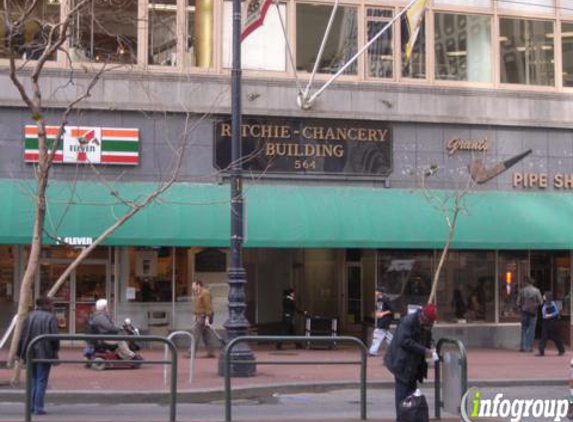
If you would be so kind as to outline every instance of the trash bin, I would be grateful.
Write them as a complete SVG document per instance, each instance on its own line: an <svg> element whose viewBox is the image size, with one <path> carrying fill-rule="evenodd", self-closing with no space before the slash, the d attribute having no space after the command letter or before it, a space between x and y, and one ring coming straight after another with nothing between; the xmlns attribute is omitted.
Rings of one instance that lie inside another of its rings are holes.
<svg viewBox="0 0 573 422"><path fill-rule="evenodd" d="M443 407L448 413L460 414L460 406L463 393L461 380L462 374L462 367L459 354L454 352L447 352L443 354L442 367L442 385Z"/></svg>

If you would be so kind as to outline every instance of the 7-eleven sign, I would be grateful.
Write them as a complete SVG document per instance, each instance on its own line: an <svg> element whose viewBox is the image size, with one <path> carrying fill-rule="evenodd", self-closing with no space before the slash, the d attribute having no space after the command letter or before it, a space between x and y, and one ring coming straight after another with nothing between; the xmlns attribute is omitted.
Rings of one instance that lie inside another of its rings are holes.
<svg viewBox="0 0 573 422"><path fill-rule="evenodd" d="M63 163L90 163L99 164L101 160L102 144L101 127L66 127L63 139Z"/></svg>

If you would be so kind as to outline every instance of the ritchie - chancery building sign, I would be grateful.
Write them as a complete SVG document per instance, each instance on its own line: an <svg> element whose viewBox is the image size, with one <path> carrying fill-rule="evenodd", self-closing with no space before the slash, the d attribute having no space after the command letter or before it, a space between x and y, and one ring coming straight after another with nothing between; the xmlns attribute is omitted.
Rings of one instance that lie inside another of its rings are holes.
<svg viewBox="0 0 573 422"><path fill-rule="evenodd" d="M248 171L278 173L304 173L340 175L361 175L386 176L392 171L392 129L385 123L370 121L336 120L292 118L256 117L244 117L241 128L243 168ZM231 161L231 125L229 117L220 118L215 127L215 166L220 169L228 168Z"/></svg>

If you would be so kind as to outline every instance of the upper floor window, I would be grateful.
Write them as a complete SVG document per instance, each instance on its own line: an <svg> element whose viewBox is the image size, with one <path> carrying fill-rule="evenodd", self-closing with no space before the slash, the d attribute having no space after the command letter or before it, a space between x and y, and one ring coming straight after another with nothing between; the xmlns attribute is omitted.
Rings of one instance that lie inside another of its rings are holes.
<svg viewBox="0 0 573 422"><path fill-rule="evenodd" d="M492 82L491 20L490 16L435 13L435 71L436 79L443 80L481 82Z"/></svg>
<svg viewBox="0 0 573 422"><path fill-rule="evenodd" d="M357 7L345 6L338 6L325 46L322 56L318 64L318 73L334 74L352 58L358 50L358 40ZM296 7L296 56L297 70L312 72L314 67L333 7L329 5L308 4L298 3ZM342 73L348 75L355 75L359 72L356 61Z"/></svg>
<svg viewBox="0 0 573 422"><path fill-rule="evenodd" d="M547 21L500 18L500 60L501 82L518 84L551 86L555 84L554 45L553 46L554 35L553 22Z"/></svg>
<svg viewBox="0 0 573 422"><path fill-rule="evenodd" d="M371 77L386 78L393 78L394 59L393 50L393 31L391 26L368 48L367 59L367 75ZM393 16L393 10L389 9L381 9L367 8L367 31L368 41L375 37L388 23Z"/></svg>
<svg viewBox="0 0 573 422"><path fill-rule="evenodd" d="M69 56L72 61L129 64L136 64L137 58L138 0L92 0L79 9L71 25L72 33Z"/></svg>
<svg viewBox="0 0 573 422"><path fill-rule="evenodd" d="M48 38L51 30L60 20L60 3L48 0L39 0L36 6L29 16L19 28L14 26L11 29L6 27L6 12L10 13L11 17L11 22L21 18L30 4L28 2L13 0L9 0L7 4L8 8L6 10L4 2L0 2L0 58L7 58L12 55L14 58L33 60L40 58L48 42ZM48 59L56 60L56 53ZM53 32L53 37L57 37L57 32Z"/></svg>
<svg viewBox="0 0 573 422"><path fill-rule="evenodd" d="M504 11L513 11L523 13L552 14L554 14L555 0L513 0L511 1L498 1L498 6L499 10Z"/></svg>
<svg viewBox="0 0 573 422"><path fill-rule="evenodd" d="M286 71L286 59L287 53L285 37L282 24L287 25L286 14L286 5L283 3L279 3L278 10L273 1L273 3L268 10L265 20L264 25L258 28L242 41L241 46L241 62L242 68L253 70ZM223 51L223 66L230 69L232 65L232 2L225 0L224 6Z"/></svg>
<svg viewBox="0 0 573 422"><path fill-rule="evenodd" d="M484 9L489 9L490 11L493 7L493 0L434 0L433 3L436 6L442 7L453 6L464 7L464 8L468 7Z"/></svg>
<svg viewBox="0 0 573 422"><path fill-rule="evenodd" d="M402 77L407 78L422 79L426 78L426 44L425 35L426 19L423 19L419 27L417 35L408 27L408 23L405 15L402 15L401 20L401 47L402 69ZM410 55L407 54L407 51L409 43L414 43Z"/></svg>
<svg viewBox="0 0 573 422"><path fill-rule="evenodd" d="M148 64L154 64L175 66L177 62L177 0L149 0L148 5Z"/></svg>
<svg viewBox="0 0 573 422"><path fill-rule="evenodd" d="M560 0L559 5L560 5L559 10L562 16L563 15L573 15L573 0Z"/></svg>
<svg viewBox="0 0 573 422"><path fill-rule="evenodd" d="M215 39L214 38L214 20L215 14L214 10L215 4L215 0L183 0L185 4L185 42L183 47L184 51L185 67L191 66L205 68L209 68L213 67Z"/></svg>
<svg viewBox="0 0 573 422"><path fill-rule="evenodd" d="M563 69L562 73L563 77L563 87L573 87L573 23L562 23L561 35L562 39L562 55Z"/></svg>

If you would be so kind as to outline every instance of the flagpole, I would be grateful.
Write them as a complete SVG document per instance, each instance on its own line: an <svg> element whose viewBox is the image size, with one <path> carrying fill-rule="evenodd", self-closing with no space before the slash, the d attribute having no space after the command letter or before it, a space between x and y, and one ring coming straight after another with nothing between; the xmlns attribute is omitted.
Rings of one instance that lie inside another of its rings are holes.
<svg viewBox="0 0 573 422"><path fill-rule="evenodd" d="M231 122L231 175L230 179L231 197L231 234L230 238L231 254L231 265L228 272L228 282L229 286L228 303L229 316L224 325L228 341L238 337L247 335L250 325L245 316L246 304L245 286L247 282L242 257L242 245L244 237L244 226L242 181L241 122L241 33L241 0L233 0L232 4L233 18L233 47L231 105L232 109ZM230 373L231 377L247 377L254 376L256 372L255 357L248 343L240 342L230 351L229 358L231 362ZM225 371L225 359L222 353L219 359L219 375L223 376ZM233 362L246 361L250 363L232 363Z"/></svg>
<svg viewBox="0 0 573 422"><path fill-rule="evenodd" d="M305 90L303 94L305 98L308 97L309 92L311 88L313 81L318 69L329 34L338 8L339 0L335 0L335 3L324 34L315 63L313 69L312 73Z"/></svg>
<svg viewBox="0 0 573 422"><path fill-rule="evenodd" d="M302 108L310 108L312 104L332 82L342 74L350 65L356 61L359 56L383 34L389 28L393 25L395 21L399 19L411 6L419 0L411 0L406 6L385 25L382 29L351 58L336 73L316 92L308 99L302 104Z"/></svg>

